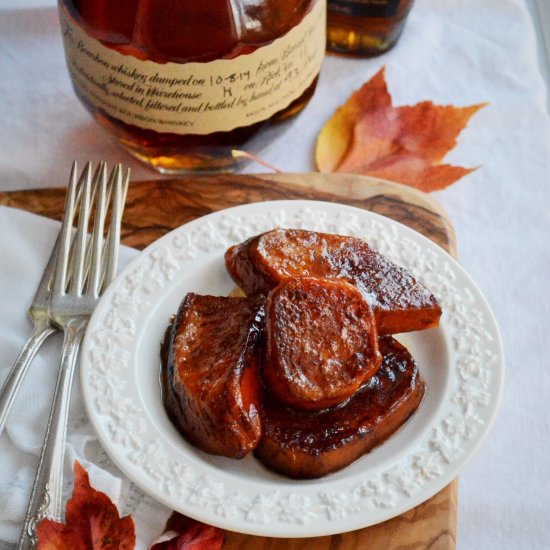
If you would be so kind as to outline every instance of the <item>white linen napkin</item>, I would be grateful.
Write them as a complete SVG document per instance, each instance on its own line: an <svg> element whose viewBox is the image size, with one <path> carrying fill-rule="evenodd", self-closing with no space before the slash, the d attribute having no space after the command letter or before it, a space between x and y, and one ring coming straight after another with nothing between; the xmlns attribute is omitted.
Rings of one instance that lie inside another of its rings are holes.
<svg viewBox="0 0 550 550"><path fill-rule="evenodd" d="M0 540L14 542L18 539L43 441L45 428L53 395L62 339L59 334L49 338L31 365L6 424L5 432L0 439ZM15 209L0 206L0 313L0 385L3 382L32 329L27 311L43 272L60 226L58 222ZM72 479L72 464L78 459L89 473L91 483L95 488L108 494L123 515L131 513L135 520L138 542L136 549L145 549L162 530L170 511L145 495L122 475L109 459L98 442L83 407L78 371L73 386L65 461L65 474L68 486ZM127 247L121 247L119 271L136 255L137 251ZM69 497L71 489L67 486L66 491Z"/></svg>

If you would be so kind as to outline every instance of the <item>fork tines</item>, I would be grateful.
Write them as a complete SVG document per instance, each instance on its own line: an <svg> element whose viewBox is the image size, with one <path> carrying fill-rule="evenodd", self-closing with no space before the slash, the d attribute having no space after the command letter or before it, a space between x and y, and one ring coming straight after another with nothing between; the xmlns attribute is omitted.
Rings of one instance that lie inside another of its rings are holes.
<svg viewBox="0 0 550 550"><path fill-rule="evenodd" d="M108 176L106 162L100 162L92 176L92 165L89 161L78 178L78 164L73 162L64 210L69 213L63 220L62 237L59 244L54 282L54 292L69 293L77 296L82 295L85 290L91 295L98 297L101 293L102 288L114 278L117 262L117 244L120 239L120 224L115 223L116 218L120 219L128 188L130 173L129 168L123 176L122 164L116 164ZM92 240L88 233L91 213L95 209ZM109 214L111 220L105 237L106 218ZM76 232L72 231L76 220L78 228Z"/></svg>

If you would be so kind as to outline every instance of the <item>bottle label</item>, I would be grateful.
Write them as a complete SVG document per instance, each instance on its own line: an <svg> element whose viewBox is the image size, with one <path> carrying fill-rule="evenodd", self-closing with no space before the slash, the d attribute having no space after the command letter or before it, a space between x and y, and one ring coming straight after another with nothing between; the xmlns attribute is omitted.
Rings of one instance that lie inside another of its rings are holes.
<svg viewBox="0 0 550 550"><path fill-rule="evenodd" d="M353 16L372 17L385 18L395 16L399 6L400 0L328 0L328 11L330 12Z"/></svg>
<svg viewBox="0 0 550 550"><path fill-rule="evenodd" d="M208 134L220 131L228 131L265 120L286 107L309 87L319 72L325 54L326 12L326 0L319 0L299 24L283 36L249 54L203 63L158 63L122 54L105 46L84 32L60 4L61 25L68 68L75 87L91 104L123 122L145 129L180 134Z"/></svg>

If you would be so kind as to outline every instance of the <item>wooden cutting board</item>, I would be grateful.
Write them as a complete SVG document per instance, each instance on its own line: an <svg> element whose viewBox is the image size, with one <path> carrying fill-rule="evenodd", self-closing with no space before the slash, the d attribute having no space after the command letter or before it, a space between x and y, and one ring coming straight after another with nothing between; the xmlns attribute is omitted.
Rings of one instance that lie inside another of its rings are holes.
<svg viewBox="0 0 550 550"><path fill-rule="evenodd" d="M132 182L129 191L122 231L124 244L141 249L174 228L211 212L237 205L268 200L295 199L309 199L344 203L379 213L409 226L428 237L452 254L456 256L456 242L453 227L441 207L427 195L402 185L368 177L352 175L311 173L302 174L219 175L148 181ZM380 524L352 532L331 536L302 539L280 539L257 537L227 531L223 550L381 550L414 549L451 550L455 548L456 531L457 483L456 480L432 498L406 513ZM56 219L61 219L65 192L64 188L45 189L0 193L0 205L15 207Z"/></svg>

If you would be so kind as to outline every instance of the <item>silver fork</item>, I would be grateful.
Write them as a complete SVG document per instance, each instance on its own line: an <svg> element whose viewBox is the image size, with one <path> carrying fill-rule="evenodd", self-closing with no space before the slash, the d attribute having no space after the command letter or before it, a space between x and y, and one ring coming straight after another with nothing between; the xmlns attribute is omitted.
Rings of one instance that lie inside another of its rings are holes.
<svg viewBox="0 0 550 550"><path fill-rule="evenodd" d="M29 316L34 324L33 330L11 369L0 390L0 436L1 436L10 411L23 379L34 357L47 337L59 329L52 321L49 311L49 304L52 284L60 238L63 230L63 224L57 237L42 277L28 311ZM65 209L64 218L74 215L74 205L79 197L80 188L76 188L76 192L70 199L73 206ZM76 179L77 165L73 163L70 180Z"/></svg>
<svg viewBox="0 0 550 550"><path fill-rule="evenodd" d="M60 521L62 515L63 459L71 389L78 352L88 321L102 291L112 280L116 273L122 213L129 179L129 170L122 178L122 167L118 164L107 178L105 162L100 164L93 177L89 163L78 181L74 170L68 187L66 204L69 214L65 217L60 238L49 308L51 318L64 332L63 350L54 398L41 455L18 547L22 549L33 549L36 542L36 526L45 517ZM77 231L72 238L72 226L76 211L74 202L80 187L80 195ZM95 217L92 235L89 240L87 233L94 194L95 198ZM106 216L110 210L110 223L107 238L103 238Z"/></svg>

